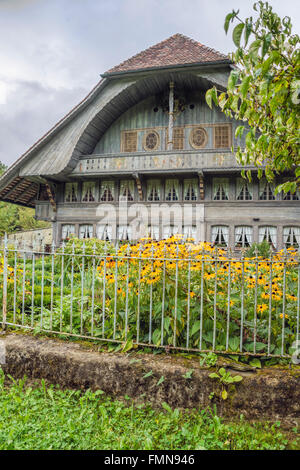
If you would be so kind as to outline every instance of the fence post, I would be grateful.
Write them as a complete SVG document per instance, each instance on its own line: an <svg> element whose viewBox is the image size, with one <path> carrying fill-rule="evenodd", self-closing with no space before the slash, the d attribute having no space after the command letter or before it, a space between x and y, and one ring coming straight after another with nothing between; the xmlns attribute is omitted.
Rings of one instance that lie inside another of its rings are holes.
<svg viewBox="0 0 300 470"><path fill-rule="evenodd" d="M8 266L7 257L8 253L7 246L7 235L5 232L4 238L3 263L3 313L2 324L2 328L4 331L6 327L7 309L7 276Z"/></svg>

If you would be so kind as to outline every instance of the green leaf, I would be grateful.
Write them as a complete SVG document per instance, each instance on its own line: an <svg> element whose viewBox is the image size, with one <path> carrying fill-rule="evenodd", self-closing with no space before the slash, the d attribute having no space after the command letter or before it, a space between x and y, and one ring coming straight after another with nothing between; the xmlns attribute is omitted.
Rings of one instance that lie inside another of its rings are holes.
<svg viewBox="0 0 300 470"><path fill-rule="evenodd" d="M265 55L268 51L270 47L272 39L272 33L268 33L263 39L262 50L262 57L266 56Z"/></svg>
<svg viewBox="0 0 300 470"><path fill-rule="evenodd" d="M219 373L221 376L225 376L226 372L227 371L223 368L221 368L219 369Z"/></svg>
<svg viewBox="0 0 300 470"><path fill-rule="evenodd" d="M163 383L165 379L164 380L164 376L160 377L160 378L157 383L156 386L158 386L162 383Z"/></svg>
<svg viewBox="0 0 300 470"><path fill-rule="evenodd" d="M262 367L261 365L261 361L259 359L255 358L253 359L248 363L252 366L256 368L260 368Z"/></svg>
<svg viewBox="0 0 300 470"><path fill-rule="evenodd" d="M235 337L229 339L229 346L232 351L236 352L238 350L239 346L239 338Z"/></svg>
<svg viewBox="0 0 300 470"><path fill-rule="evenodd" d="M243 379L243 377L239 375L237 375L233 377L233 381L236 382L241 382Z"/></svg>
<svg viewBox="0 0 300 470"><path fill-rule="evenodd" d="M249 48L249 54L254 61L257 57L259 48L260 48L261 44L261 40L260 39L256 39L258 40L253 41Z"/></svg>
<svg viewBox="0 0 300 470"><path fill-rule="evenodd" d="M173 413L173 411L171 407L165 402L163 402L162 405L163 408L170 413Z"/></svg>
<svg viewBox="0 0 300 470"><path fill-rule="evenodd" d="M153 375L153 371L151 370L143 376L143 378L147 378Z"/></svg>
<svg viewBox="0 0 300 470"><path fill-rule="evenodd" d="M132 349L134 345L133 346L133 342L131 338L130 340L127 340L127 341L124 345L122 349L122 352L125 353L131 349Z"/></svg>
<svg viewBox="0 0 300 470"><path fill-rule="evenodd" d="M217 106L218 104L217 91L215 87L212 88L208 90L207 91L205 97L208 105L212 110L212 103L213 101L216 105Z"/></svg>
<svg viewBox="0 0 300 470"><path fill-rule="evenodd" d="M225 19L224 26L225 33L227 34L229 27L230 22L231 22L235 15L235 14L236 13L232 12L228 14L227 14Z"/></svg>
<svg viewBox="0 0 300 470"><path fill-rule="evenodd" d="M222 399L225 400L227 399L228 395L228 394L226 390L223 390L222 393Z"/></svg>
<svg viewBox="0 0 300 470"><path fill-rule="evenodd" d="M240 87L240 91L243 98L245 98L247 94L249 87L251 79L251 76L246 76L243 80Z"/></svg>
<svg viewBox="0 0 300 470"><path fill-rule="evenodd" d="M216 373L212 373L208 376L213 379L216 378L214 379L219 379L219 375Z"/></svg>
<svg viewBox="0 0 300 470"><path fill-rule="evenodd" d="M238 23L240 24L236 25L233 31L232 36L234 44L238 47L240 46L241 37L243 30L245 26L245 24L243 23Z"/></svg>
<svg viewBox="0 0 300 470"><path fill-rule="evenodd" d="M191 336L192 336L200 330L200 320L197 320L193 325L192 329L191 330Z"/></svg>
<svg viewBox="0 0 300 470"><path fill-rule="evenodd" d="M247 46L250 35L252 31L252 21L246 20L244 33L245 41L245 47Z"/></svg>
<svg viewBox="0 0 300 470"><path fill-rule="evenodd" d="M229 91L233 90L238 80L239 76L239 72L235 70L232 70L228 79L228 89Z"/></svg>

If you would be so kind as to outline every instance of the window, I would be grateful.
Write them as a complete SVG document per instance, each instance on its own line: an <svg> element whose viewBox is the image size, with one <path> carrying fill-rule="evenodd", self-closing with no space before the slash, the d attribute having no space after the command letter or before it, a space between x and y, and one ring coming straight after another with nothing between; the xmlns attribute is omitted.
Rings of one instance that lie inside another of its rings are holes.
<svg viewBox="0 0 300 470"><path fill-rule="evenodd" d="M110 202L114 201L114 182L112 181L102 181L101 184L100 197L100 201L105 202Z"/></svg>
<svg viewBox="0 0 300 470"><path fill-rule="evenodd" d="M205 147L207 143L207 134L206 130L202 127L198 127L191 130L189 140L190 144L193 148L198 149Z"/></svg>
<svg viewBox="0 0 300 470"><path fill-rule="evenodd" d="M147 185L147 200L150 201L159 201L160 199L160 190L161 184L159 180L148 180Z"/></svg>
<svg viewBox="0 0 300 470"><path fill-rule="evenodd" d="M259 182L259 199L262 200L275 200L274 190L274 186L271 183L264 179L261 179Z"/></svg>
<svg viewBox="0 0 300 470"><path fill-rule="evenodd" d="M197 236L197 230L196 226L192 225L187 225L183 227L183 234L185 239L192 239L196 240Z"/></svg>
<svg viewBox="0 0 300 470"><path fill-rule="evenodd" d="M117 233L118 235L118 240L123 241L130 241L132 236L132 233L131 226L127 225L121 225L119 226L118 227Z"/></svg>
<svg viewBox="0 0 300 470"><path fill-rule="evenodd" d="M75 226L72 224L63 224L62 227L62 240L70 239L69 238L73 235L74 237L75 233Z"/></svg>
<svg viewBox="0 0 300 470"><path fill-rule="evenodd" d="M167 225L163 227L163 238L165 239L169 238L174 235L179 234L179 227L177 226L171 225Z"/></svg>
<svg viewBox="0 0 300 470"><path fill-rule="evenodd" d="M290 191L286 193L283 192L282 195L283 193L283 200L300 200L300 191L297 190L295 193L291 193Z"/></svg>
<svg viewBox="0 0 300 470"><path fill-rule="evenodd" d="M122 180L120 183L120 191L119 200L124 202L125 201L133 201L134 199L134 181L132 180Z"/></svg>
<svg viewBox="0 0 300 470"><path fill-rule="evenodd" d="M213 178L213 200L228 200L229 198L229 182L228 178Z"/></svg>
<svg viewBox="0 0 300 470"><path fill-rule="evenodd" d="M196 179L188 179L184 180L184 201L193 201L197 200L198 196L198 180Z"/></svg>
<svg viewBox="0 0 300 470"><path fill-rule="evenodd" d="M175 179L167 179L165 185L165 197L166 201L178 201L179 199L179 181Z"/></svg>
<svg viewBox="0 0 300 470"><path fill-rule="evenodd" d="M94 202L96 199L96 193L95 195L96 190L96 186L94 182L85 182L83 183L82 192L82 201L85 202Z"/></svg>
<svg viewBox="0 0 300 470"><path fill-rule="evenodd" d="M173 130L173 150L183 150L184 148L184 128L182 127L174 127ZM166 148L168 148L168 139L169 141L168 132L168 128L166 134L167 139Z"/></svg>
<svg viewBox="0 0 300 470"><path fill-rule="evenodd" d="M228 226L221 225L219 226L212 226L211 236L211 240L212 244L214 244L222 246L228 246L228 240L229 230Z"/></svg>
<svg viewBox="0 0 300 470"><path fill-rule="evenodd" d="M286 248L294 246L295 247L299 247L300 245L300 227L284 227L283 232L283 238L284 244Z"/></svg>
<svg viewBox="0 0 300 470"><path fill-rule="evenodd" d="M84 225L80 225L79 230L79 238L82 239L88 239L93 238L93 225L91 224L86 224Z"/></svg>
<svg viewBox="0 0 300 470"><path fill-rule="evenodd" d="M137 131L124 131L122 134L122 152L136 152L137 150Z"/></svg>
<svg viewBox="0 0 300 470"><path fill-rule="evenodd" d="M214 130L214 147L217 148L226 148L230 147L231 143L231 126L229 125L218 125L213 128Z"/></svg>
<svg viewBox="0 0 300 470"><path fill-rule="evenodd" d="M159 226L157 225L153 226L148 226L148 231L147 236L153 240L159 240Z"/></svg>
<svg viewBox="0 0 300 470"><path fill-rule="evenodd" d="M112 239L112 227L111 225L107 225L101 224L97 226L97 238L101 240L107 241L111 241Z"/></svg>
<svg viewBox="0 0 300 470"><path fill-rule="evenodd" d="M145 150L149 151L153 150L152 151L156 150L159 146L160 140L159 135L156 131L152 130L144 135L144 143L143 145Z"/></svg>
<svg viewBox="0 0 300 470"><path fill-rule="evenodd" d="M235 246L238 247L247 247L251 245L252 244L253 234L253 229L252 227L244 226L238 226L236 227L235 228Z"/></svg>
<svg viewBox="0 0 300 470"><path fill-rule="evenodd" d="M65 202L77 202L78 200L78 183L66 183L65 186Z"/></svg>
<svg viewBox="0 0 300 470"><path fill-rule="evenodd" d="M270 226L266 226L262 227L259 227L259 243L266 241L275 248L276 248L277 242L277 228L275 227Z"/></svg>
<svg viewBox="0 0 300 470"><path fill-rule="evenodd" d="M236 186L237 200L251 200L253 199L252 186L250 182L242 178L237 178L236 182Z"/></svg>

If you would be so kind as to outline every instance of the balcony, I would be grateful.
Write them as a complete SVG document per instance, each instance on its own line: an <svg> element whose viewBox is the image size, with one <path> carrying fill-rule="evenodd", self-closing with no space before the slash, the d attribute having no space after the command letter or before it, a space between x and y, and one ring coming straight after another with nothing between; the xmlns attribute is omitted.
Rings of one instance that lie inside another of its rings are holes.
<svg viewBox="0 0 300 470"><path fill-rule="evenodd" d="M144 152L139 152L132 154L127 153L111 154L104 154L100 155L96 154L86 156L81 156L75 168L72 173L72 176L87 175L103 175L101 176L116 174L132 174L132 172L147 173L179 172L209 170L219 169L240 168L234 156L230 150L217 151L214 149L202 151L197 150L187 151L169 151L151 152L151 154Z"/></svg>

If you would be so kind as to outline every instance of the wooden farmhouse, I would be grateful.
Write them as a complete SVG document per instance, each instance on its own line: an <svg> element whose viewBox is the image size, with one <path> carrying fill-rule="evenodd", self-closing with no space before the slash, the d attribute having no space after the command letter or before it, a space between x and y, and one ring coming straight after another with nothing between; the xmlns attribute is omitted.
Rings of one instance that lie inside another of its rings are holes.
<svg viewBox="0 0 300 470"><path fill-rule="evenodd" d="M252 184L241 178L241 170L231 149L236 147L235 129L240 123L227 117L215 107L211 111L205 101L205 91L214 85L225 91L229 74L233 66L228 57L183 35L175 35L134 56L104 73L100 81L82 102L72 110L12 165L0 180L0 200L35 208L36 219L52 222L55 242L59 243L73 234L78 237L117 240L132 240L147 236L160 239L179 233L197 240L238 248L266 240L276 249L300 244L300 193L275 195L274 186L263 179L258 180L254 169Z"/></svg>

